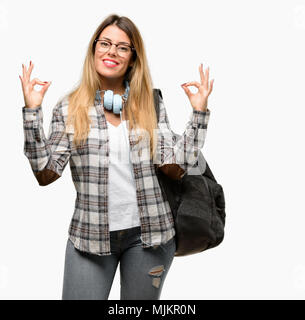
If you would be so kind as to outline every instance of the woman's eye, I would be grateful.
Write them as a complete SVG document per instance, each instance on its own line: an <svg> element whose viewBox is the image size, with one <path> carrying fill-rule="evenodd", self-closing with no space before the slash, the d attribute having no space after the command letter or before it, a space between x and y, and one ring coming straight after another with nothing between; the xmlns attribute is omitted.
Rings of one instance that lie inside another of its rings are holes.
<svg viewBox="0 0 305 320"><path fill-rule="evenodd" d="M124 46L119 46L119 50L124 51L128 51L128 47Z"/></svg>

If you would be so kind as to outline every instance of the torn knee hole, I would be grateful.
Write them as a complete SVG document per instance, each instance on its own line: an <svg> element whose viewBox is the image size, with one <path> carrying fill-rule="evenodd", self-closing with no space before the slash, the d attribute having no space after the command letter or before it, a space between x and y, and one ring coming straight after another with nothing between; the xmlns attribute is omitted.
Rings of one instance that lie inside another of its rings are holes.
<svg viewBox="0 0 305 320"><path fill-rule="evenodd" d="M160 276L163 272L165 269L164 270L164 265L158 265L160 266L156 266L150 269L149 274L155 276Z"/></svg>
<svg viewBox="0 0 305 320"><path fill-rule="evenodd" d="M161 276L165 269L164 270L164 265L159 265L154 267L149 270L149 275L153 276L152 281L152 285L157 288L159 288L161 280Z"/></svg>

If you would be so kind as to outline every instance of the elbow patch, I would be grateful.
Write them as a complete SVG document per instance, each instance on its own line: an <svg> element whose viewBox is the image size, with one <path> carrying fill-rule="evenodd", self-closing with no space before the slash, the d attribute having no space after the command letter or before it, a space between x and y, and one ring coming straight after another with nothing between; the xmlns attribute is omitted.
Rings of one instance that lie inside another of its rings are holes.
<svg viewBox="0 0 305 320"><path fill-rule="evenodd" d="M41 186L45 186L53 182L59 178L60 176L55 172L49 169L46 168L41 171L35 173L35 176Z"/></svg>
<svg viewBox="0 0 305 320"><path fill-rule="evenodd" d="M174 180L179 180L181 179L185 172L178 164L172 163L174 164L166 164L158 168L165 174L165 175Z"/></svg>

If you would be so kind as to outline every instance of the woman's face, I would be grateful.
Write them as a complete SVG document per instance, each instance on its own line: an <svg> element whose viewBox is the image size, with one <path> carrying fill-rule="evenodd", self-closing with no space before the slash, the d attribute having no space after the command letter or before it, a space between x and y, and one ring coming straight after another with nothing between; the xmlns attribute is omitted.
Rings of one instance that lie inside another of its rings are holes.
<svg viewBox="0 0 305 320"><path fill-rule="evenodd" d="M132 59L132 50L128 54L117 52L117 46L112 45L108 51L104 52L98 51L99 46L101 42L97 42L96 44L94 57L95 67L97 71L104 81L107 82L113 83L113 79L122 82L123 79L128 67L133 64ZM132 45L130 40L126 33L116 26L114 25L110 25L103 30L98 39L101 40L106 40L110 41L115 44L122 42L126 44ZM108 65L104 60L108 59L113 60L117 63L114 65Z"/></svg>

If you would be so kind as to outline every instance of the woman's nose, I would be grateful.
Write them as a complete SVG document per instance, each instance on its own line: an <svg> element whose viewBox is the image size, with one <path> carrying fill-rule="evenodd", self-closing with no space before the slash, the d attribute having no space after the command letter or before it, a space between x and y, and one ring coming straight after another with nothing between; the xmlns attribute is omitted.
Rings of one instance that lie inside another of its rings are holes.
<svg viewBox="0 0 305 320"><path fill-rule="evenodd" d="M112 54L116 54L117 47L113 44L112 44L108 52Z"/></svg>

